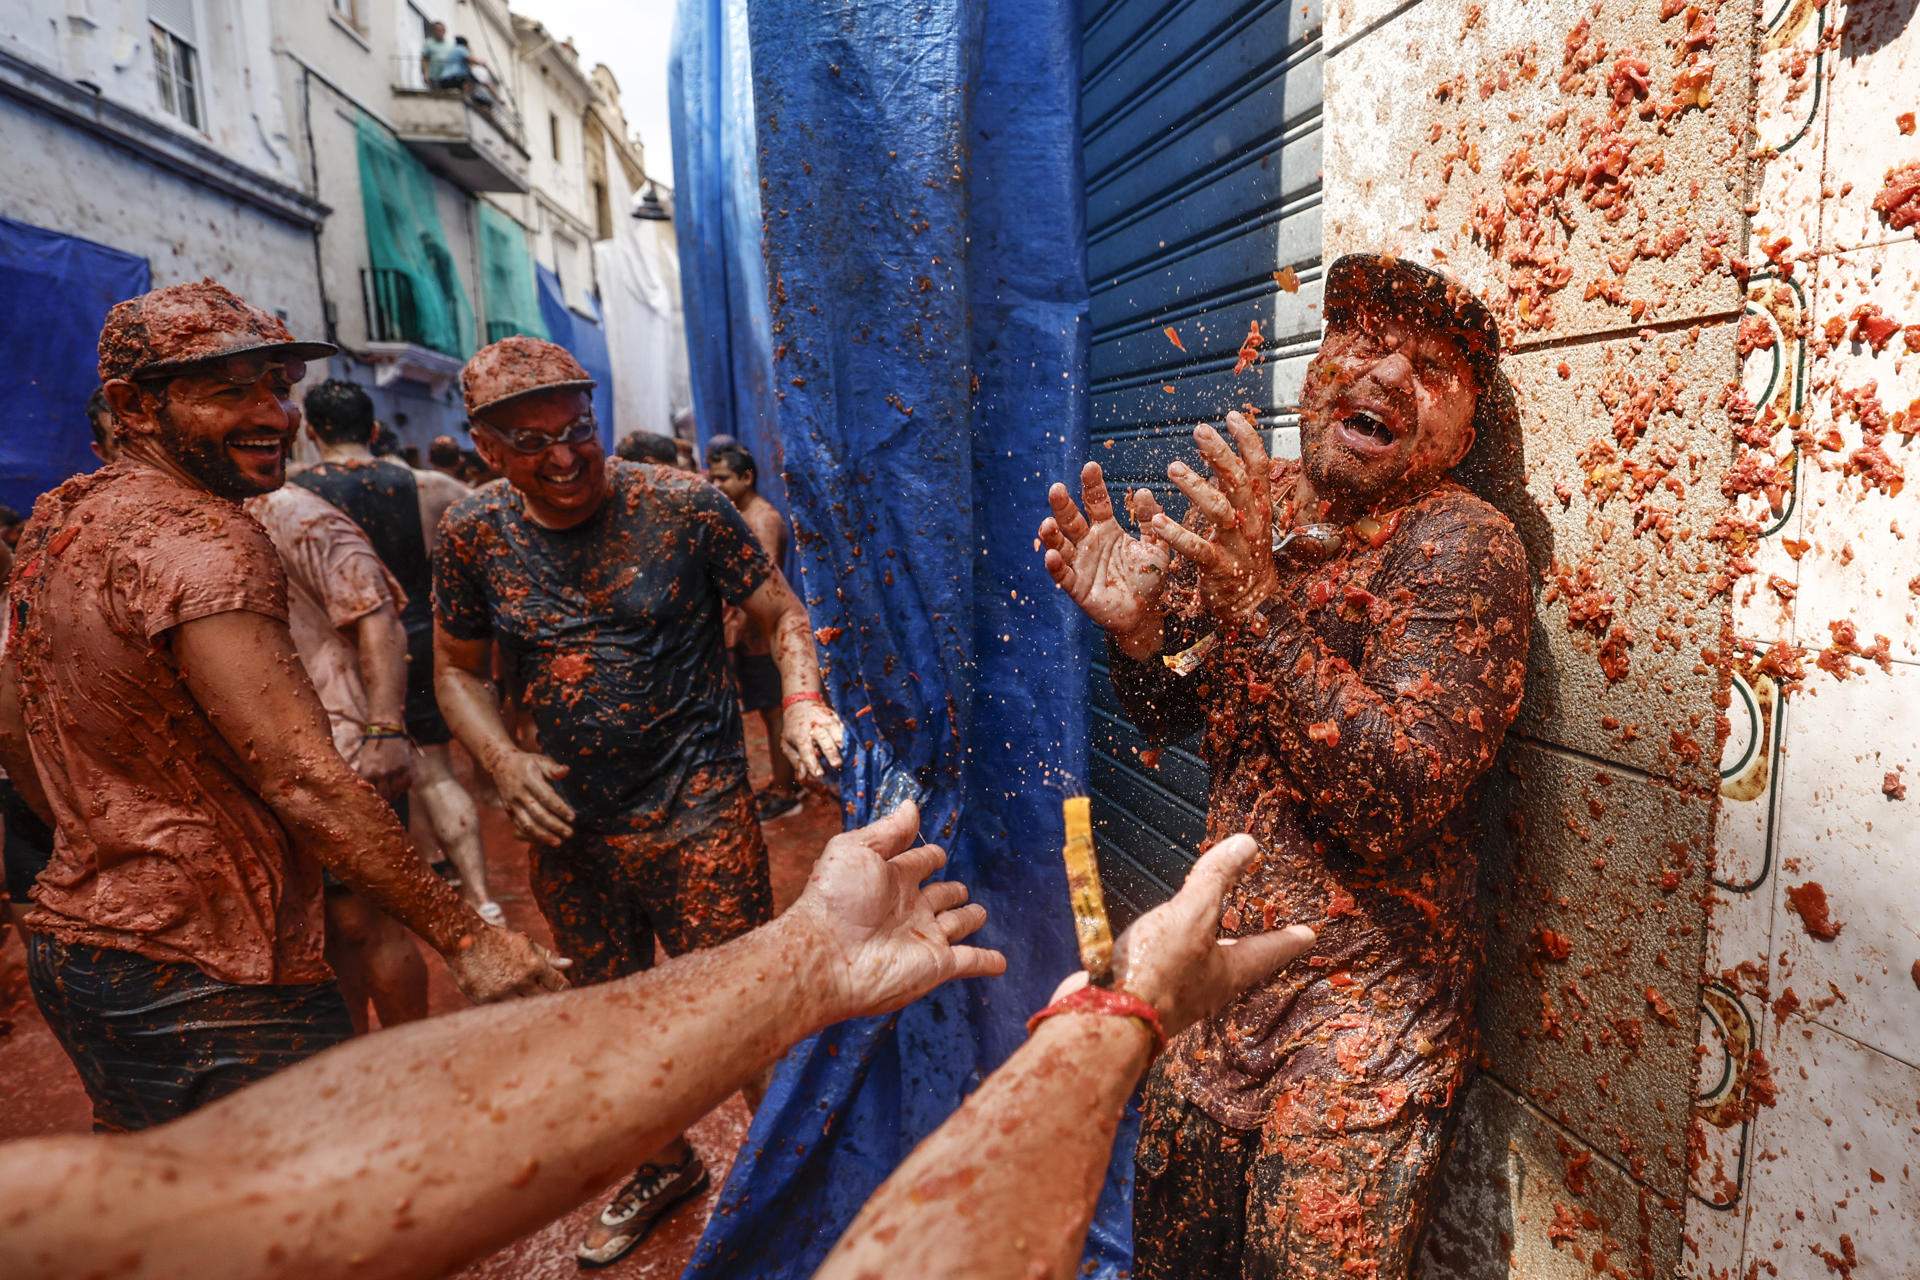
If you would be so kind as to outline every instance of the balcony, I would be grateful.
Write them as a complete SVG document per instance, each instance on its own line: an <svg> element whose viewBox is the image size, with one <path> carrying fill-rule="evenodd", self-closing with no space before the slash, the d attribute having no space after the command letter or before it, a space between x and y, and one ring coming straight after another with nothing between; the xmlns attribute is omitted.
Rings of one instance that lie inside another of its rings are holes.
<svg viewBox="0 0 1920 1280"><path fill-rule="evenodd" d="M401 380L421 383L437 394L446 390L458 375L463 363L459 356L428 347L411 277L399 271L369 267L359 272L369 340L361 354L366 361L376 367L376 386L384 387Z"/></svg>
<svg viewBox="0 0 1920 1280"><path fill-rule="evenodd" d="M503 94L484 104L459 88L432 88L424 86L417 58L403 56L394 61L392 122L396 136L426 167L469 192L526 193L529 189L529 154L522 143L520 121Z"/></svg>

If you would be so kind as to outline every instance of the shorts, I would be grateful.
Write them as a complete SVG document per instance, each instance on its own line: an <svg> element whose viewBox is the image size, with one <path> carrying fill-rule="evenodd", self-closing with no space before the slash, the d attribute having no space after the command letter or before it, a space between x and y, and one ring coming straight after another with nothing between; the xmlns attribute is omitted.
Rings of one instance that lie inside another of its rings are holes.
<svg viewBox="0 0 1920 1280"><path fill-rule="evenodd" d="M781 677L778 667L770 655L750 653L737 647L731 654L743 708L749 712L780 708L783 696Z"/></svg>
<svg viewBox="0 0 1920 1280"><path fill-rule="evenodd" d="M3 857L6 891L12 902L25 907L30 901L28 894L53 855L54 833L31 810L10 781L0 778L0 816L5 825Z"/></svg>
<svg viewBox="0 0 1920 1280"><path fill-rule="evenodd" d="M434 658L431 633L428 629L424 641L409 634L409 659L404 716L404 727L415 744L424 747L443 745L451 740L452 734L441 713L434 685Z"/></svg>
<svg viewBox="0 0 1920 1280"><path fill-rule="evenodd" d="M1223 1280L1347 1280L1360 1273L1372 1280L1406 1280L1445 1146L1447 1111L1410 1105L1388 1126L1333 1134L1288 1134L1236 1130L1220 1124L1154 1071L1143 1090L1134 1197L1134 1280L1164 1280L1202 1276ZM1350 1268L1357 1259L1372 1265L1361 1273Z"/></svg>
<svg viewBox="0 0 1920 1280"><path fill-rule="evenodd" d="M36 1002L76 1069L93 1104L96 1131L132 1132L168 1122L353 1037L353 1027L337 984L239 985L217 981L191 964L157 961L125 951L64 942L42 933L27 936L29 980Z"/></svg>
<svg viewBox="0 0 1920 1280"><path fill-rule="evenodd" d="M749 786L736 776L726 779L725 790L710 798L700 796L702 777L697 774L686 789L694 805L644 829L605 822L595 831L577 825L574 836L556 848L535 847L530 876L535 900L550 926L558 953L574 962L568 976L575 986L607 981L651 968L657 938L671 956L720 945L765 923L774 916L767 854Z"/></svg>

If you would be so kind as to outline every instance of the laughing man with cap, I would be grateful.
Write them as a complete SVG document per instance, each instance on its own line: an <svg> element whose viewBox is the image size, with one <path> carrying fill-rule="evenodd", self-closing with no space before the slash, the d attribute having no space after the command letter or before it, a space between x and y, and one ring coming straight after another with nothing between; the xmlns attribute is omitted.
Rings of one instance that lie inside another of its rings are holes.
<svg viewBox="0 0 1920 1280"><path fill-rule="evenodd" d="M1262 853L1223 904L1221 933L1234 938L1297 920L1318 932L1313 965L1290 967L1175 1039L1145 1087L1135 1195L1136 1277L1347 1277L1359 1263L1377 1280L1405 1277L1443 1149L1447 1116L1473 1056L1473 994L1483 944L1474 909L1477 849L1460 804L1492 759L1521 702L1532 605L1523 547L1508 520L1449 476L1482 436L1512 439L1514 398L1499 365L1499 328L1483 303L1447 276L1386 255L1347 255L1331 266L1325 288L1326 334L1301 392L1301 461L1272 463L1248 420L1229 414L1231 445L1209 425L1193 433L1210 476L1175 461L1167 476L1192 504L1185 523L1172 522L1144 489L1127 500L1141 534L1123 531L1096 463L1082 469L1083 510L1056 484L1040 531L1050 575L1107 632L1116 694L1154 744L1198 734L1210 771L1208 841L1247 830Z"/></svg>
<svg viewBox="0 0 1920 1280"><path fill-rule="evenodd" d="M113 307L101 334L98 372L115 420L115 461L42 497L28 526L9 602L11 634L0 676L0 761L58 832L54 855L34 888L28 966L34 993L85 1083L99 1128L136 1130L173 1118L347 1038L352 1025L323 953L322 865L433 945L469 997L483 1000L565 986L552 958L522 935L488 926L414 854L391 810L342 760L289 632L287 580L272 542L239 502L280 486L298 413L290 397L308 362L333 353L330 344L296 341L282 322L209 281L159 289Z"/></svg>
<svg viewBox="0 0 1920 1280"><path fill-rule="evenodd" d="M605 458L591 406L592 381L564 348L518 335L481 349L460 378L477 449L504 476L455 504L444 517L434 559L437 683L441 707L456 736L489 773L516 828L533 843L532 888L578 983L605 982L649 967L656 937L672 955L719 945L754 929L773 913L767 856L749 787L738 700L722 641L722 605L737 605L770 637L783 691L782 748L805 779L840 761L841 724L824 698L807 614L729 499L699 477L670 467ZM588 1229L579 1259L600 1266L630 1250L669 1207L706 1186L706 1169L682 1136L645 1162ZM492 641L500 645L517 696L536 726L539 748L525 751L507 731L490 677Z"/></svg>

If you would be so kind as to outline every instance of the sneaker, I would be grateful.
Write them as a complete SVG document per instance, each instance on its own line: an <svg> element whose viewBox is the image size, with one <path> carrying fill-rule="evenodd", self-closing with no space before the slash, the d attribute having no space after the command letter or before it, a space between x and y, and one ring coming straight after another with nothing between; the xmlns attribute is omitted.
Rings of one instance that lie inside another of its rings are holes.
<svg viewBox="0 0 1920 1280"><path fill-rule="evenodd" d="M798 790L779 792L770 789L755 795L755 805L759 821L764 824L774 822L799 812L804 806L804 796Z"/></svg>
<svg viewBox="0 0 1920 1280"><path fill-rule="evenodd" d="M590 1225L577 1251L577 1261L584 1267L602 1267L617 1261L641 1242L654 1224L678 1203L705 1190L710 1182L708 1171L696 1152L680 1165L667 1166L649 1162L642 1165Z"/></svg>
<svg viewBox="0 0 1920 1280"><path fill-rule="evenodd" d="M487 900L476 907L477 914L489 925L496 927L505 927L507 922L503 907L497 901Z"/></svg>

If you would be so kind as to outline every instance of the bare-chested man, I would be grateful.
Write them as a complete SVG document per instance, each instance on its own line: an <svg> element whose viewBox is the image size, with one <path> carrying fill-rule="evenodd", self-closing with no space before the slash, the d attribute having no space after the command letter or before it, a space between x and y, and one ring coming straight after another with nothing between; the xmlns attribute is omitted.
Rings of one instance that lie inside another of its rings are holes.
<svg viewBox="0 0 1920 1280"><path fill-rule="evenodd" d="M210 281L162 288L112 308L100 338L99 373L114 415L117 461L42 496L29 523L9 598L11 634L0 676L0 763L57 831L54 857L35 885L28 967L34 992L87 1087L101 1128L140 1129L180 1115L352 1035L346 1010L323 957L321 865L418 933L442 955L468 996L483 1000L565 985L553 959L523 935L488 926L414 854L388 806L342 760L289 633L286 578L270 540L238 503L281 485L298 414L290 397L310 358L332 353L329 344L297 342L279 320Z"/></svg>
<svg viewBox="0 0 1920 1280"><path fill-rule="evenodd" d="M799 812L804 802L791 764L778 748L781 716L781 675L771 656L773 638L741 617L737 626L738 636L729 636L731 657L744 709L760 718L771 749L771 785L756 797L756 808L762 822L773 822ZM736 442L711 447L707 457L707 478L732 501L772 565L784 564L789 538L788 522L775 506L757 491L757 464L751 452Z"/></svg>
<svg viewBox="0 0 1920 1280"><path fill-rule="evenodd" d="M1521 701L1531 609L1525 554L1508 520L1449 478L1477 435L1511 432L1516 410L1498 362L1499 329L1482 303L1446 277L1388 256L1350 255L1330 267L1325 290L1326 334L1301 393L1301 463L1271 464L1251 423L1229 415L1237 452L1209 426L1194 432L1212 481L1176 461L1167 474L1194 506L1187 525L1172 522L1143 489L1129 500L1141 537L1122 531L1097 464L1082 470L1084 515L1057 484L1040 531L1051 576L1108 634L1116 690L1131 716L1156 743L1199 734L1211 771L1209 835L1248 830L1261 844L1260 860L1225 901L1221 931L1234 937L1296 919L1319 931L1315 966L1286 970L1176 1039L1148 1082L1137 1162L1134 1276L1347 1278L1356 1262L1378 1280L1404 1278L1442 1150L1446 1116L1470 1063L1481 937L1474 913L1477 851L1457 812L1469 786L1487 769ZM1274 552L1278 534L1330 523L1317 559Z"/></svg>
<svg viewBox="0 0 1920 1280"><path fill-rule="evenodd" d="M375 423L373 403L364 389L348 381L330 380L309 391L304 403L306 427L322 455L322 463L291 475L290 480L342 510L363 529L383 563L401 583L406 599L403 616L409 648L403 727L416 750L411 763L410 795L421 803L434 836L460 873L462 892L490 924L504 923L504 912L491 898L476 806L454 773L450 731L441 715L433 687L431 556L442 514L470 491L460 480L441 471L412 469L396 458L376 458L371 449Z"/></svg>

